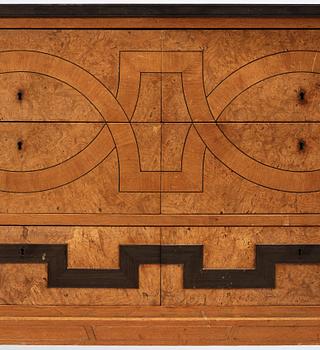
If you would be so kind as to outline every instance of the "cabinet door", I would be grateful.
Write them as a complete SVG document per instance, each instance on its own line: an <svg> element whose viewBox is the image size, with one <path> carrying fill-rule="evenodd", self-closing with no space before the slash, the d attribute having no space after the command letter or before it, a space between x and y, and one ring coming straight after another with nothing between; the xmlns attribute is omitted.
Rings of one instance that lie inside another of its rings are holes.
<svg viewBox="0 0 320 350"><path fill-rule="evenodd" d="M186 164L192 158L188 179L192 179L193 190L180 181L181 189L173 188L162 193L162 214L185 216L184 225L192 227L167 227L162 229L162 305L196 306L203 305L219 306L244 305L317 305L318 278L320 270L318 254L319 246L318 228L296 227L282 227L288 225L309 225L310 213L318 213L320 175L319 140L319 63L317 46L320 40L319 31L269 30L186 31L164 31L163 69L166 75L163 86L163 96L166 107L172 112L165 115L163 141L171 137L174 141L163 143L163 155L184 139L183 152L177 147L175 151ZM197 227L186 214L199 218ZM173 80L172 71L181 71L180 76ZM168 94L169 85L174 86L174 93ZM198 153L197 142L203 145ZM171 156L168 162L173 162L175 158Z"/></svg>
<svg viewBox="0 0 320 350"><path fill-rule="evenodd" d="M125 107L131 96L119 88L119 56L121 51L144 47L157 51L160 47L159 33L146 31L58 31L52 30L36 31L28 30L20 31L2 30L0 48L0 88L2 99L0 110L0 208L2 224L7 221L8 226L3 226L0 233L1 257L1 305L87 305L96 306L119 305L160 305L160 228L146 227L139 217L160 213L160 132L159 105L160 81L157 75L145 74L141 90L142 96L135 108L134 124ZM153 246L153 265L141 265L138 246ZM111 225L104 226L103 218L116 218ZM132 226L131 216L138 218L139 227ZM19 226L9 226L15 222Z"/></svg>
<svg viewBox="0 0 320 350"><path fill-rule="evenodd" d="M1 286L0 297L1 305L84 306L104 306L159 305L160 299L159 285L160 281L160 272L159 265L140 265L136 256L139 252L137 247L148 245L158 247L160 237L158 228L130 227L98 227L52 226L44 227L34 226L12 227L5 226L0 229L0 240L1 262L0 266ZM154 249L152 257L156 260L160 261L160 249Z"/></svg>

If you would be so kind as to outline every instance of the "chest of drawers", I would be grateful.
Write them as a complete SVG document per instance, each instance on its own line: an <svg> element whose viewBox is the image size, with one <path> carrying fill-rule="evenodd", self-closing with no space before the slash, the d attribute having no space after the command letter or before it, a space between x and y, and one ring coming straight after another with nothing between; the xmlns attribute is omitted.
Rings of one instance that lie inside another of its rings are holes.
<svg viewBox="0 0 320 350"><path fill-rule="evenodd" d="M0 45L0 343L64 344L318 344L320 336L320 123L320 54L319 7L207 6L0 6Z"/></svg>

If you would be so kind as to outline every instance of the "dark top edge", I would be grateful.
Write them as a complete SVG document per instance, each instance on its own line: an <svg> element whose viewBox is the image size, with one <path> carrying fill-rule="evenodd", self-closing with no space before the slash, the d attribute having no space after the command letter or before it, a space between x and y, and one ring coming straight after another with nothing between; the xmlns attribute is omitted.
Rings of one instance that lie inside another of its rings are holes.
<svg viewBox="0 0 320 350"><path fill-rule="evenodd" d="M123 18L142 17L146 18L150 17L175 18L183 17L192 18L198 17L202 18L219 17L277 18L282 18L289 17L293 18L302 17L320 17L320 5L233 5L229 4L225 5L212 5L182 4L164 5L156 4L152 5L136 4L132 5L120 4L107 4L103 5L97 4L46 4L40 5L24 4L6 5L0 5L0 18L98 18L107 18L118 17Z"/></svg>

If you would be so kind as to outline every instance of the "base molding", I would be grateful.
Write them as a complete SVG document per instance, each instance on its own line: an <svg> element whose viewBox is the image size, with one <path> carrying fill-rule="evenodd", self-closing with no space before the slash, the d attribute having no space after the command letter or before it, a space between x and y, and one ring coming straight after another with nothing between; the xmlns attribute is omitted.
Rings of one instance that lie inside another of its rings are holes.
<svg viewBox="0 0 320 350"><path fill-rule="evenodd" d="M100 345L269 345L320 344L320 307L314 306L270 306L204 307L165 307L161 306L141 307L105 307L63 306L0 306L0 344L37 344Z"/></svg>

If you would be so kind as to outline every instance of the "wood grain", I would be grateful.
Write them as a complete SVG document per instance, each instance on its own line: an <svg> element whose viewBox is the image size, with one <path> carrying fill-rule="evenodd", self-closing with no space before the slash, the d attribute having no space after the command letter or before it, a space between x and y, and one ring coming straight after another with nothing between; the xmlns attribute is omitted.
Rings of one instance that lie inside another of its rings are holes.
<svg viewBox="0 0 320 350"><path fill-rule="evenodd" d="M133 288L48 288L47 265L43 263L0 263L0 343L59 344L175 344L179 345L300 344L319 344L319 264L276 263L274 288L214 288L198 289L183 288L183 271L194 271L180 265L182 248L191 249L193 244L204 250L203 269L254 269L256 245L319 245L320 214L319 133L320 40L319 19L229 18L182 18L30 19L1 19L0 54L0 215L0 244L68 244L68 269L120 269L119 246L152 245L164 254L148 263L140 264L138 285Z"/></svg>
<svg viewBox="0 0 320 350"><path fill-rule="evenodd" d="M261 289L257 288L220 290L216 289L199 291L181 288L182 278L181 267L173 266L162 266L162 305L214 305L218 306L231 305L313 305L319 304L318 295L318 278L320 270L319 265L277 264L276 269L276 289ZM251 228L218 228L162 228L162 244L180 244L187 241L190 245L205 241L204 250L204 268L211 268L246 269L255 267L255 244L297 244L319 242L319 237L317 228L282 228L278 227L274 228L261 227Z"/></svg>
<svg viewBox="0 0 320 350"><path fill-rule="evenodd" d="M176 28L187 29L191 28L200 29L206 28L225 29L235 28L239 29L248 28L250 29L255 28L273 28L277 29L281 28L288 29L294 28L313 29L319 28L319 18L245 18L218 18L191 18L164 18L100 18L95 18L13 18L1 18L1 28L67 28L91 28L118 29L124 28L137 29L141 28L148 29L160 28L161 29Z"/></svg>
<svg viewBox="0 0 320 350"><path fill-rule="evenodd" d="M194 345L203 344L228 345L253 344L284 345L301 343L308 344L318 344L319 338L319 309L315 307L219 307L214 308L192 307L185 308L149 307L103 307L34 307L18 306L10 307L1 306L1 326L6 329L0 339L1 343L16 343L18 338L21 343L34 344L75 344L94 344L127 345L131 344L150 345L156 344L161 345L175 344ZM33 338L37 330L38 339ZM87 336L83 335L85 329Z"/></svg>
<svg viewBox="0 0 320 350"><path fill-rule="evenodd" d="M2 122L0 125L0 132L2 136L0 140L0 167L2 170L19 171L29 171L43 169L55 166L66 161L71 158L75 157L78 153L83 152L98 135L104 126L103 123L39 123L24 122L20 123Z"/></svg>
<svg viewBox="0 0 320 350"><path fill-rule="evenodd" d="M38 264L0 264L0 303L10 305L96 305L159 305L160 291L159 285L160 273L160 267L147 265L140 268L140 289L98 289L76 288L47 288L47 266ZM43 228L23 226L25 227L0 227L0 243L68 243L68 267L73 268L119 268L119 244L139 243L144 244L159 244L160 238L160 228L110 228L85 228L79 227L67 228L47 227Z"/></svg>

